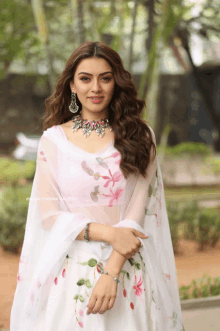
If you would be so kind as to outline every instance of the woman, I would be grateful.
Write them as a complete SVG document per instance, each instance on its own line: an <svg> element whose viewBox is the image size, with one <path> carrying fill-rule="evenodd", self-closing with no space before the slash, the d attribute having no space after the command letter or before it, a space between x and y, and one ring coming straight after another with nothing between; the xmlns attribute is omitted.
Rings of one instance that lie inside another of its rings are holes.
<svg viewBox="0 0 220 331"><path fill-rule="evenodd" d="M154 131L140 118L145 102L137 98L137 93L129 73L124 69L120 56L113 50L100 42L86 42L74 51L58 81L54 94L46 100L46 113L44 117L44 131L39 144L36 170L29 205L26 228L17 277L18 281L11 313L11 331L20 331L33 330L39 331L102 330L150 331L183 330L182 320L175 265L165 203L162 176L156 153Z"/></svg>

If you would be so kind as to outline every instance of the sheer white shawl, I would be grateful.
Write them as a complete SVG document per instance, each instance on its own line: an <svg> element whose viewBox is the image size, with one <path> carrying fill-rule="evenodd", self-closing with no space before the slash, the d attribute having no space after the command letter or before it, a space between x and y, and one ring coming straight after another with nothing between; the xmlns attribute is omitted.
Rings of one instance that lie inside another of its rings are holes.
<svg viewBox="0 0 220 331"><path fill-rule="evenodd" d="M153 288L152 297L156 305L157 317L157 331L183 330L181 309L173 250L165 202L163 182L158 157L151 163L148 169L148 175L146 179L141 176L131 175L126 181L119 170L120 154L111 145L100 157L99 153L85 153L58 134L57 127L54 126L44 132L39 143L35 174L29 204L24 240L20 260L17 279L18 280L11 313L11 331L25 331L34 330L39 315L46 305L48 296L56 274L65 260L66 254L72 243L88 222L101 222L117 227L131 227L144 233L150 237L144 240L139 238L143 245L143 259ZM116 174L119 178L123 177L121 186L115 191L111 189L113 196L112 202L107 206L106 200L98 199L100 174L93 170L94 161L98 164L100 169ZM86 244L89 251L104 259L109 259L113 247L105 242L91 241ZM93 182L94 191L86 197L85 193L88 189L82 179L87 174ZM72 193L66 189L69 183L72 188ZM70 175L74 177L72 183ZM152 130L155 144L155 137ZM65 169L69 169L68 173Z"/></svg>

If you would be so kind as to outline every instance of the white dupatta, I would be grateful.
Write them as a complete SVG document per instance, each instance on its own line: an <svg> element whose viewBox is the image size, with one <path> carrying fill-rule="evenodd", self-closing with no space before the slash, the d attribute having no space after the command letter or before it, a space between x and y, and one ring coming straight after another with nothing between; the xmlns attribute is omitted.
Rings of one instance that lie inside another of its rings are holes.
<svg viewBox="0 0 220 331"><path fill-rule="evenodd" d="M132 175L125 181L119 168L120 155L112 144L94 154L85 152L66 139L61 133L59 126L55 126L44 131L39 144L36 168L29 204L24 241L21 254L17 279L18 281L11 313L11 320L10 331L33 331L41 312L46 306L49 293L55 277L65 259L68 250L77 236L85 227L88 222L101 222L117 227L131 227L144 233L150 237L144 240L139 238L143 245L143 260L153 288L152 298L156 305L157 317L157 331L183 331L182 318L174 256L165 202L162 176L158 158L151 162L146 180L142 176ZM91 241L85 244L89 251L104 259L109 259L113 247L105 242ZM101 176L101 171L109 176ZM105 185L101 185L105 179ZM111 183L112 189L108 188Z"/></svg>

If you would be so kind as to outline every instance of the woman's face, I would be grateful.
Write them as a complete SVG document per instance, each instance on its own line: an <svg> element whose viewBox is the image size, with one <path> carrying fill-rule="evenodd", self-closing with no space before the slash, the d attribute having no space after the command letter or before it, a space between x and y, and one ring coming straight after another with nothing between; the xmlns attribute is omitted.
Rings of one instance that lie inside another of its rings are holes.
<svg viewBox="0 0 220 331"><path fill-rule="evenodd" d="M108 116L108 105L111 101L114 90L115 83L114 80L112 68L106 60L102 58L89 58L87 59L83 59L79 64L76 69L73 82L70 83L70 87L73 92L77 94L78 98L82 105L82 112L83 118L90 120L102 117L103 118Z"/></svg>

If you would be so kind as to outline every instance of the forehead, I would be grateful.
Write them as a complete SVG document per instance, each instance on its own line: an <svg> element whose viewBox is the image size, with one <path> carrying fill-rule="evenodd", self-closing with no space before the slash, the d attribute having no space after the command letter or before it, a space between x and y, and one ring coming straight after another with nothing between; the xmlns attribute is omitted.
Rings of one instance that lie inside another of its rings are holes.
<svg viewBox="0 0 220 331"><path fill-rule="evenodd" d="M76 69L76 74L78 74L80 72L86 72L92 74L96 74L96 75L106 71L112 71L112 69L108 62L105 59L101 58L86 58L88 59L83 59L78 65Z"/></svg>

